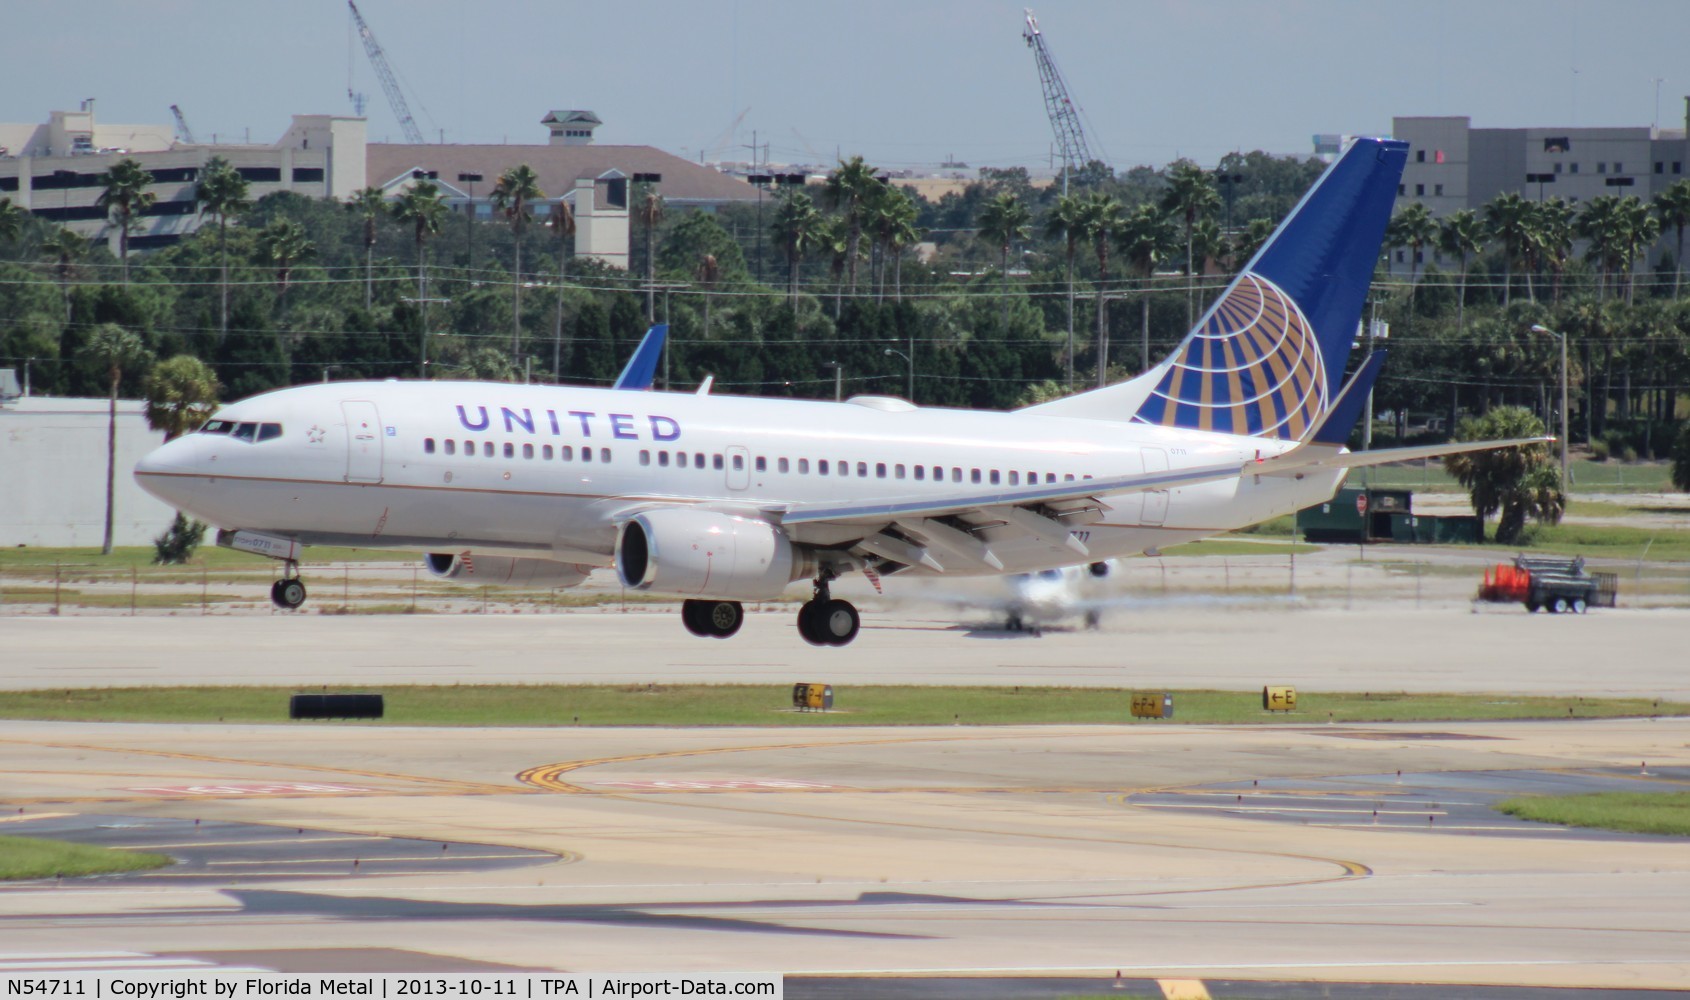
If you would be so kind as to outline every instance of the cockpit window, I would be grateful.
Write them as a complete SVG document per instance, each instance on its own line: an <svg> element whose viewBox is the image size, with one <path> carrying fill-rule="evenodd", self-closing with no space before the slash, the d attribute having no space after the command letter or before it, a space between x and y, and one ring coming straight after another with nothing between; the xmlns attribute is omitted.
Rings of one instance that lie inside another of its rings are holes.
<svg viewBox="0 0 1690 1000"><path fill-rule="evenodd" d="M242 422L237 425L231 435L236 439L250 442L254 440L258 427L258 423L248 422Z"/></svg>
<svg viewBox="0 0 1690 1000"><path fill-rule="evenodd" d="M283 432L283 426L279 423L239 422L224 420L213 420L206 423L198 432L204 434L229 435L235 439L252 443L268 441L281 437Z"/></svg>
<svg viewBox="0 0 1690 1000"><path fill-rule="evenodd" d="M211 420L201 427L199 432L206 434L230 434L235 428L235 423L230 421L220 420Z"/></svg>
<svg viewBox="0 0 1690 1000"><path fill-rule="evenodd" d="M259 426L258 434L256 440L260 442L266 441L278 438L282 435L282 426L278 423L264 423Z"/></svg>

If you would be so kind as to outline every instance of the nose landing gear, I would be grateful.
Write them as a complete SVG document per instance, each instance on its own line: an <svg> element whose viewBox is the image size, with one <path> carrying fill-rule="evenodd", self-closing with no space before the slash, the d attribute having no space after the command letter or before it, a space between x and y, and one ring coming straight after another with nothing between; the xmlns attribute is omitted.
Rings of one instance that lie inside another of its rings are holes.
<svg viewBox="0 0 1690 1000"><path fill-rule="evenodd" d="M831 598L829 584L836 574L830 569L824 568L817 577L813 598L801 606L797 618L797 625L801 638L813 645L845 646L855 638L860 628L860 616L852 604L844 600Z"/></svg>
<svg viewBox="0 0 1690 1000"><path fill-rule="evenodd" d="M274 582L271 588L271 600L276 607L286 610L293 610L302 606L307 597L307 591L299 575L299 567L296 561L288 560L285 565L283 578Z"/></svg>

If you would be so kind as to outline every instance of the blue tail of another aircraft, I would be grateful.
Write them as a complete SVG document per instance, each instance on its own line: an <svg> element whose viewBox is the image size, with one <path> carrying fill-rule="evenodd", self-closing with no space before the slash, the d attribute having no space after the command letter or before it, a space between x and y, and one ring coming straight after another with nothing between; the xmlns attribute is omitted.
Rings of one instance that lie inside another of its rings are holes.
<svg viewBox="0 0 1690 1000"><path fill-rule="evenodd" d="M668 324L657 324L650 327L613 386L617 389L650 390L654 382L655 372L662 354L668 330Z"/></svg>
<svg viewBox="0 0 1690 1000"><path fill-rule="evenodd" d="M1359 138L1324 173L1169 358L1145 374L1124 383L1030 408L1031 412L1147 423L1174 427L1300 441L1312 435L1334 405L1407 157L1407 142Z"/></svg>

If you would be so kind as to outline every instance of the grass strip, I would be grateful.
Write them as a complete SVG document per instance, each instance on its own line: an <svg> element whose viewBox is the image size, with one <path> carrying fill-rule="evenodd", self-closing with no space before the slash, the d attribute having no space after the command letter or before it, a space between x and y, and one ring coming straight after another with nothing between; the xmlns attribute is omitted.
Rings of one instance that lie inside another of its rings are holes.
<svg viewBox="0 0 1690 1000"><path fill-rule="evenodd" d="M0 693L0 718L47 720L185 723L287 723L289 696L295 693L378 692L385 694L385 719L370 724L424 726L828 726L1110 724L1157 724L1160 720L1132 720L1128 711L1132 693L1164 693L1165 688L867 686L835 688L834 711L801 713L792 709L790 685L634 685L566 685L342 686L334 688L223 687L51 689ZM1295 713L1263 712L1259 691L1174 690L1176 724L1426 722L1690 715L1690 704L1644 699L1596 699L1499 695L1299 692Z"/></svg>
<svg viewBox="0 0 1690 1000"><path fill-rule="evenodd" d="M161 867L172 862L166 855L111 849L53 840L23 837L0 836L0 880L11 880L94 875L143 870Z"/></svg>
<svg viewBox="0 0 1690 1000"><path fill-rule="evenodd" d="M1555 796L1530 796L1504 800L1493 807L1506 814L1524 819L1556 824L1645 834L1690 835L1690 792L1628 792L1624 793L1597 793Z"/></svg>

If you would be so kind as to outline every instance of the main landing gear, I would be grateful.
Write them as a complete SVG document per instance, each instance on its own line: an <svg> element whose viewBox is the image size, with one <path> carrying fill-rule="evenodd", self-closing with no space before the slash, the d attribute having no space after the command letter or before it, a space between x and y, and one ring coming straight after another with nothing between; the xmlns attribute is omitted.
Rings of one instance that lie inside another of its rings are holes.
<svg viewBox="0 0 1690 1000"><path fill-rule="evenodd" d="M734 635L743 624L744 614L742 604L736 601L702 600L685 600L682 606L683 623L689 632L696 636L724 639Z"/></svg>
<svg viewBox="0 0 1690 1000"><path fill-rule="evenodd" d="M299 575L299 567L296 561L289 560L285 562L284 576L272 584L270 597L276 607L286 610L293 610L302 606L307 597L307 591Z"/></svg>
<svg viewBox="0 0 1690 1000"><path fill-rule="evenodd" d="M814 596L800 608L797 618L798 631L804 640L813 645L845 646L855 638L860 628L860 617L853 605L844 600L830 598L829 584L834 575L831 569L823 569L815 582Z"/></svg>

